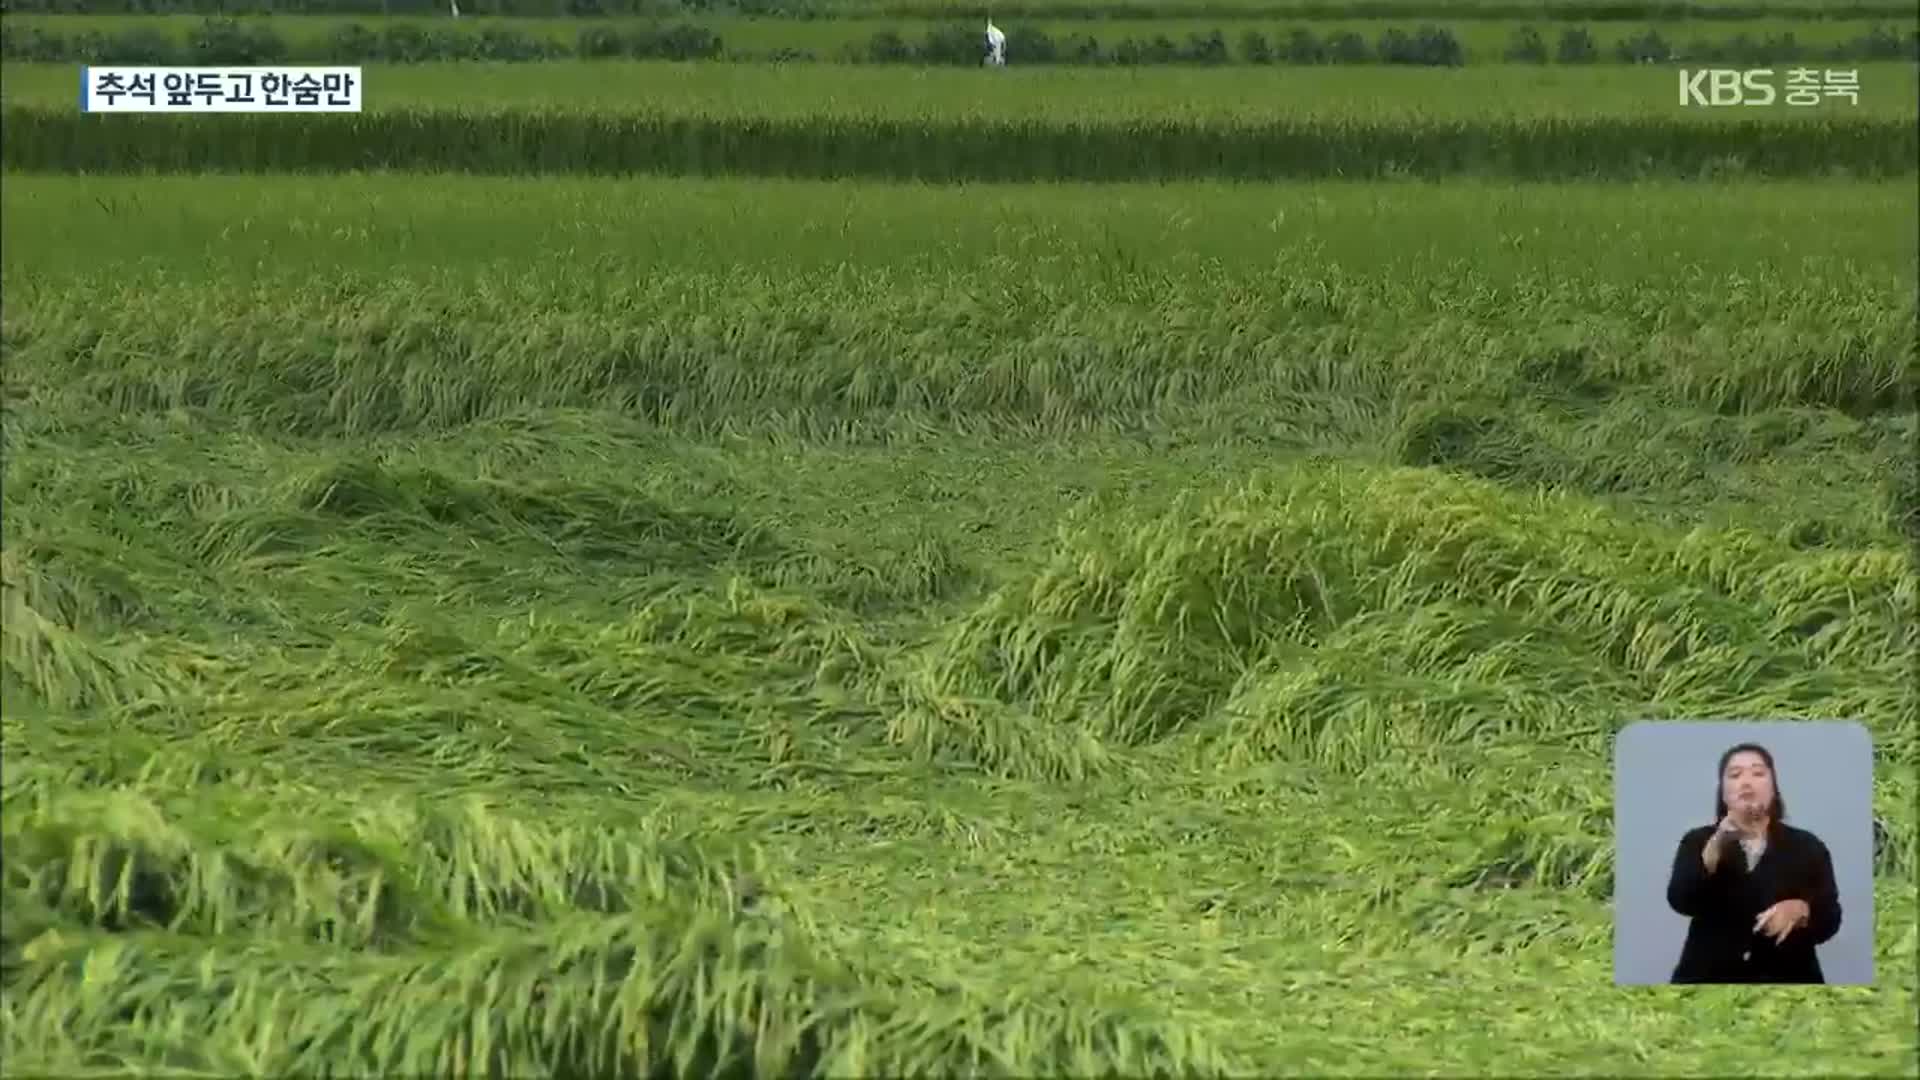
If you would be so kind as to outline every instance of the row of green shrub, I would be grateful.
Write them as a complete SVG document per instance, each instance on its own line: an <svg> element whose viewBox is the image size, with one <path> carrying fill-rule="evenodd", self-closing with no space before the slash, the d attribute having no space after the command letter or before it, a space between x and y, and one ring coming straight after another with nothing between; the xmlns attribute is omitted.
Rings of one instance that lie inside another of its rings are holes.
<svg viewBox="0 0 1920 1080"><path fill-rule="evenodd" d="M1089 33L1055 36L1021 26L1008 31L1008 55L1016 62L1046 64L1230 63L1463 65L1470 59L1516 63L1643 63L1676 60L1747 65L1820 60L1834 63L1920 58L1920 32L1904 37L1881 27L1850 41L1823 46L1802 44L1790 33L1757 40L1742 34L1718 41L1696 38L1682 48L1651 29L1604 46L1585 27L1563 28L1551 43L1537 27L1519 27L1498 55L1475 56L1445 27L1424 26L1414 29L1389 28L1371 42L1351 30L1321 36L1302 26L1272 37L1257 30L1245 31L1230 45L1221 31L1189 34L1183 42L1163 34L1144 40L1127 38L1108 48ZM838 58L872 62L973 63L979 61L978 33L967 27L943 27L930 31L916 44L893 32L880 32L862 46L847 46Z"/></svg>
<svg viewBox="0 0 1920 1080"><path fill-rule="evenodd" d="M1682 0L1171 0L996 0L993 14L1007 20L1206 18L1226 20L1271 17L1310 19L1413 18L1586 20L1591 21L1672 21L1774 18L1836 19L1913 18L1914 6L1905 0L1735 0L1723 3ZM981 5L964 0L465 0L460 6L464 14L544 17L669 16L686 13L763 14L797 18L852 17L979 18ZM0 0L0 14L145 14L444 15L450 11L448 0Z"/></svg>
<svg viewBox="0 0 1920 1080"><path fill-rule="evenodd" d="M1063 118L963 116L904 120L849 111L786 117L691 110L646 113L592 109L397 108L339 115L87 115L69 107L12 105L4 111L0 167L35 172L334 172L381 169L508 175L741 175L931 181L1087 181L1488 176L1535 179L1846 175L1876 177L1912 175L1920 158L1920 134L1908 118L1768 113L1715 124L1670 114L1441 119L1294 115L1261 122L1179 122L1150 116L1080 124Z"/></svg>
<svg viewBox="0 0 1920 1080"><path fill-rule="evenodd" d="M244 64L285 62L400 63L467 60L521 62L577 57L685 60L732 58L819 60L812 50L782 50L760 57L726 53L719 35L693 22L622 28L595 25L566 42L495 25L473 32L406 22L375 29L355 22L339 26L323 38L288 42L267 25L230 19L210 19L180 36L141 26L113 34L86 32L69 36L35 27L17 28L0 24L0 60L109 64ZM1088 32L1055 37L1035 28L1016 26L1007 34L1010 59L1025 64L1286 63L1462 65L1471 57L1451 30L1434 26L1387 29L1371 42L1350 30L1321 36L1302 26L1276 38L1249 30L1230 45L1221 31L1103 42ZM1788 34L1756 40L1741 34L1721 41L1697 39L1680 48L1652 29L1603 46L1585 27L1563 28L1552 41L1531 26L1517 29L1503 52L1483 59L1525 63L1662 62L1672 60L1749 65L1802 61L1849 62L1920 59L1920 32L1902 36L1882 26L1852 40L1824 45L1804 45ZM917 42L891 30L842 46L831 59L878 63L975 64L981 59L980 34L974 26L947 24L928 30Z"/></svg>

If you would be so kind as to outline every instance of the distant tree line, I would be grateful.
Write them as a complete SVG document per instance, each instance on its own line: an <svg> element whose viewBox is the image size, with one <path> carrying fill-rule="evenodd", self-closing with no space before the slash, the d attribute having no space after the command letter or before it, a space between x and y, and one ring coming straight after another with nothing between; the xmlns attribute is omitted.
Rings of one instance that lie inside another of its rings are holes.
<svg viewBox="0 0 1920 1080"><path fill-rule="evenodd" d="M0 59L24 61L112 64L405 63L460 60L522 62L560 59L821 60L810 50L785 49L759 55L726 52L719 34L695 23L585 27L570 42L501 26L470 29L408 21L369 26L356 22L335 25L324 35L288 41L266 23L212 17L182 33L146 26L66 34L41 28L0 24ZM1015 63L1087 65L1196 64L1384 64L1460 66L1469 56L1453 32L1438 26L1387 29L1371 41L1347 29L1320 36L1302 27L1274 37L1250 30L1231 42L1219 31L1101 41L1088 32L1054 36L1027 26L1008 30L1008 51ZM1537 28L1523 25L1494 60L1519 63L1642 63L1681 60L1741 65L1920 59L1920 33L1899 34L1882 26L1849 41L1815 47L1798 43L1790 33L1756 40L1743 34L1719 40L1693 40L1681 46L1650 30L1620 38L1604 48L1585 27L1565 27L1551 40ZM972 25L942 24L914 40L890 29L843 45L827 59L865 63L978 64L981 53L979 30Z"/></svg>
<svg viewBox="0 0 1920 1080"><path fill-rule="evenodd" d="M1628 21L1668 22L1713 19L1911 19L1915 11L1911 0L1500 0L1190 0L1172 8L1152 0L996 0L995 15L1003 20L1140 19L1162 18L1235 20L1270 17L1322 20L1367 18ZM461 0L463 14L539 17L660 17L705 13L769 14L790 17L875 17L975 19L981 11L975 0L673 0ZM0 0L0 14L98 14L414 16L448 14L448 0Z"/></svg>

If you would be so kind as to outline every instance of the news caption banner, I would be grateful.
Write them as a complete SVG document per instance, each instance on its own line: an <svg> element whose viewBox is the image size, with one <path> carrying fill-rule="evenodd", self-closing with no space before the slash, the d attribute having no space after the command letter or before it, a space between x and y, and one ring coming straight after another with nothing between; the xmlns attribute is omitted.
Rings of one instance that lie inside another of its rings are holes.
<svg viewBox="0 0 1920 1080"><path fill-rule="evenodd" d="M363 79L360 67L292 67L270 66L218 67L144 66L86 66L81 69L80 105L82 113L357 113L362 111Z"/></svg>
<svg viewBox="0 0 1920 1080"><path fill-rule="evenodd" d="M1787 69L1784 84L1776 84L1776 69L1683 69L1678 72L1680 106L1686 107L1770 106L1780 101L1792 107L1812 107L1827 99L1842 99L1852 106L1859 105L1860 83L1858 70Z"/></svg>

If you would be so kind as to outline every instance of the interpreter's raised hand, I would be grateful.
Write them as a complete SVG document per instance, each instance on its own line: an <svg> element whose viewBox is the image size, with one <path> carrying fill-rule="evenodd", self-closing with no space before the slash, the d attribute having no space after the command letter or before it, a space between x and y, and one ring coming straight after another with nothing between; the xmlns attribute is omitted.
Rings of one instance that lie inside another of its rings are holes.
<svg viewBox="0 0 1920 1080"><path fill-rule="evenodd" d="M1740 826L1732 810L1720 821L1714 833L1705 844L1702 854L1702 861L1709 874L1716 872L1723 855L1735 846L1740 830Z"/></svg>

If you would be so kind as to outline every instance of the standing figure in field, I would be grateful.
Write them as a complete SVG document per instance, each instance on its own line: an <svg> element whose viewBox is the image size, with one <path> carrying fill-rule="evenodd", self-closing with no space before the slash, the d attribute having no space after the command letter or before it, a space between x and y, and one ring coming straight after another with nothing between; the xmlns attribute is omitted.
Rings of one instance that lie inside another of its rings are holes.
<svg viewBox="0 0 1920 1080"><path fill-rule="evenodd" d="M986 24L984 65L989 66L1005 66L1005 34L988 19Z"/></svg>
<svg viewBox="0 0 1920 1080"><path fill-rule="evenodd" d="M1669 906L1692 921L1671 981L1675 983L1824 983L1816 948L1836 936L1843 917L1829 850L1815 834L1783 824L1786 810L1770 752L1755 744L1740 744L1722 755L1715 802L1715 823L1688 830L1678 845L1668 891Z"/></svg>

